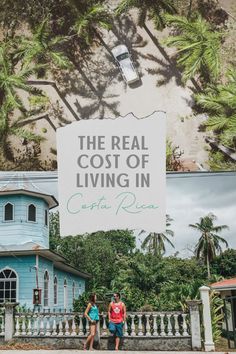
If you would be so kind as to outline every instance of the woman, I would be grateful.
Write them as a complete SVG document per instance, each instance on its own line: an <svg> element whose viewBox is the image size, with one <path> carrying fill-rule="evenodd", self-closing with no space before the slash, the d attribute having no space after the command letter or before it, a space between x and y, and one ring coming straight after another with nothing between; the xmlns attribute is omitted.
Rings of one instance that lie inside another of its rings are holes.
<svg viewBox="0 0 236 354"><path fill-rule="evenodd" d="M90 332L84 345L84 350L86 350L88 345L89 345L89 350L93 350L93 346L94 338L96 334L97 328L97 324L99 320L99 314L98 309L96 305L96 294L91 294L89 298L89 302L85 311L84 315L87 319L89 321L90 331Z"/></svg>

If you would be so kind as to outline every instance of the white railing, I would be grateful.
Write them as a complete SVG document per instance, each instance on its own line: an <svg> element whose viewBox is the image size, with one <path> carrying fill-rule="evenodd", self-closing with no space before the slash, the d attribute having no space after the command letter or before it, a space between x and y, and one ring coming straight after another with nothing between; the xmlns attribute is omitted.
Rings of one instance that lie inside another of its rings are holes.
<svg viewBox="0 0 236 354"><path fill-rule="evenodd" d="M62 313L32 312L22 312L20 313L16 313L14 318L15 326L14 336L61 336L65 337L70 336L84 336L88 334L89 328L89 324L88 322L81 313L66 312ZM128 312L124 327L124 336L130 336L135 337L139 336L162 337L166 336L171 337L190 336L189 329L189 323L188 315L181 312ZM100 336L109 336L107 317L107 314L101 314L100 317L99 326Z"/></svg>
<svg viewBox="0 0 236 354"><path fill-rule="evenodd" d="M3 308L0 311L0 337L5 335L5 312Z"/></svg>

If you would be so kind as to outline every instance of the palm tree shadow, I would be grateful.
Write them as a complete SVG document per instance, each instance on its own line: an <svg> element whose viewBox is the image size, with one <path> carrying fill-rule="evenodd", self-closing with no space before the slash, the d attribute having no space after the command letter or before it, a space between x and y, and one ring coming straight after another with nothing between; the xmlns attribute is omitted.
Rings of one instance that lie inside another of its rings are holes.
<svg viewBox="0 0 236 354"><path fill-rule="evenodd" d="M182 80L182 76L180 71L177 67L175 60L171 59L167 52L166 51L161 45L158 40L152 33L145 23L144 23L143 27L151 39L158 49L161 54L164 58L165 61L159 59L150 54L148 56L151 60L155 61L159 64L163 66L163 70L160 70L159 74L162 74L166 79L160 81L160 85L163 82L165 85L168 81L169 83L170 78L174 76L176 79L176 84L179 86L183 86Z"/></svg>
<svg viewBox="0 0 236 354"><path fill-rule="evenodd" d="M183 86L183 84L181 80L181 76L179 72L177 71L176 67L173 67L173 64L168 61L163 60L158 58L152 54L142 55L140 54L144 59L149 60L157 64L160 67L154 68L150 68L146 69L147 72L152 75L157 75L161 77L157 81L157 86L160 86L168 84L174 76L177 85L179 86Z"/></svg>

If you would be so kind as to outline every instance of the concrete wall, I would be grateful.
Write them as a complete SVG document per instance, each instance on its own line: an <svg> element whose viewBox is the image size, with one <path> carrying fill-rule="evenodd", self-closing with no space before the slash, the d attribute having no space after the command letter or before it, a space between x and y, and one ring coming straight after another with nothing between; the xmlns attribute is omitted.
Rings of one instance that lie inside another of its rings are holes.
<svg viewBox="0 0 236 354"><path fill-rule="evenodd" d="M132 350L139 351L143 350L158 351L186 351L191 350L191 337L181 337L177 338L169 337L161 337L157 338L147 337L127 337L122 340L121 345L121 350ZM14 342L21 343L29 343L49 347L53 349L83 349L83 345L86 337L69 337L65 338L53 337L32 337L26 338L22 337L18 337L12 341ZM103 350L110 349L114 349L114 341L112 337L102 337L100 343L100 349ZM0 338L0 344L3 344L3 338Z"/></svg>

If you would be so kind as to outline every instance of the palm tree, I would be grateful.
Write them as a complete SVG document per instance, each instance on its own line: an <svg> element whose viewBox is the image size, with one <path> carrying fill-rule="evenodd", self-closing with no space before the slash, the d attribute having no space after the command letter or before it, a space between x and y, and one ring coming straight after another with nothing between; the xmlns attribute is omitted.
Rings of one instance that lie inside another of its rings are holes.
<svg viewBox="0 0 236 354"><path fill-rule="evenodd" d="M177 48L177 63L183 70L183 80L193 79L196 75L200 75L207 81L216 80L220 73L220 50L222 35L223 33L213 30L210 23L205 20L200 16L195 19L189 19L185 17L178 16L166 15L167 23L171 25L176 29L178 33L171 36L165 41L168 46L173 46Z"/></svg>
<svg viewBox="0 0 236 354"><path fill-rule="evenodd" d="M103 5L99 4L91 4L83 10L81 7L77 6L77 17L76 22L74 26L74 29L80 38L83 38L88 45L90 45L95 36L99 37L98 29L100 28L108 30L111 28L111 16L109 12Z"/></svg>
<svg viewBox="0 0 236 354"><path fill-rule="evenodd" d="M165 13L171 14L175 14L177 12L173 0L121 0L116 10L116 14L120 15L122 13L126 12L130 9L137 8L139 12L139 18L138 22L140 26L143 26L146 20L147 16L153 20L157 29L163 29L165 26Z"/></svg>
<svg viewBox="0 0 236 354"><path fill-rule="evenodd" d="M227 75L228 82L224 84L219 84L214 86L210 86L206 89L204 93L199 94L195 95L196 102L207 112L210 116L204 124L208 130L215 131L219 135L220 141L227 146L230 146L235 143L236 129L236 70L232 68L228 70Z"/></svg>
<svg viewBox="0 0 236 354"><path fill-rule="evenodd" d="M209 214L206 216L200 218L200 222L193 224L188 225L195 230L201 233L201 235L195 247L195 254L198 259L203 259L207 267L208 277L209 279L211 275L210 270L210 262L214 259L216 255L222 252L221 243L228 247L228 242L217 234L224 230L229 228L227 225L219 225L215 226L214 221L218 218L213 214Z"/></svg>
<svg viewBox="0 0 236 354"><path fill-rule="evenodd" d="M168 237L169 236L174 236L174 232L167 228L171 225L171 221L173 221L173 219L171 219L169 215L166 215L166 229L165 233L151 233L146 237L141 245L142 249L146 249L151 253L156 256L161 256L166 253L166 249L165 244L166 242L174 248L173 244ZM145 232L144 229L140 234Z"/></svg>
<svg viewBox="0 0 236 354"><path fill-rule="evenodd" d="M34 73L39 69L36 65L34 68L30 67L24 67L20 70L16 72L11 56L9 52L9 44L4 44L0 46L0 102L2 106L5 101L5 107L9 108L6 110L17 108L22 109L23 105L22 101L17 92L17 89L21 89L28 92L35 92L35 88L27 84L27 79Z"/></svg>
<svg viewBox="0 0 236 354"><path fill-rule="evenodd" d="M68 68L72 66L69 60L58 47L70 39L69 37L61 36L55 36L50 32L49 27L49 20L46 18L35 30L32 37L28 38L24 36L20 37L20 41L19 45L18 56L23 60L24 66L28 66L32 61L34 61L39 64L42 64L51 62L56 66L62 68Z"/></svg>

